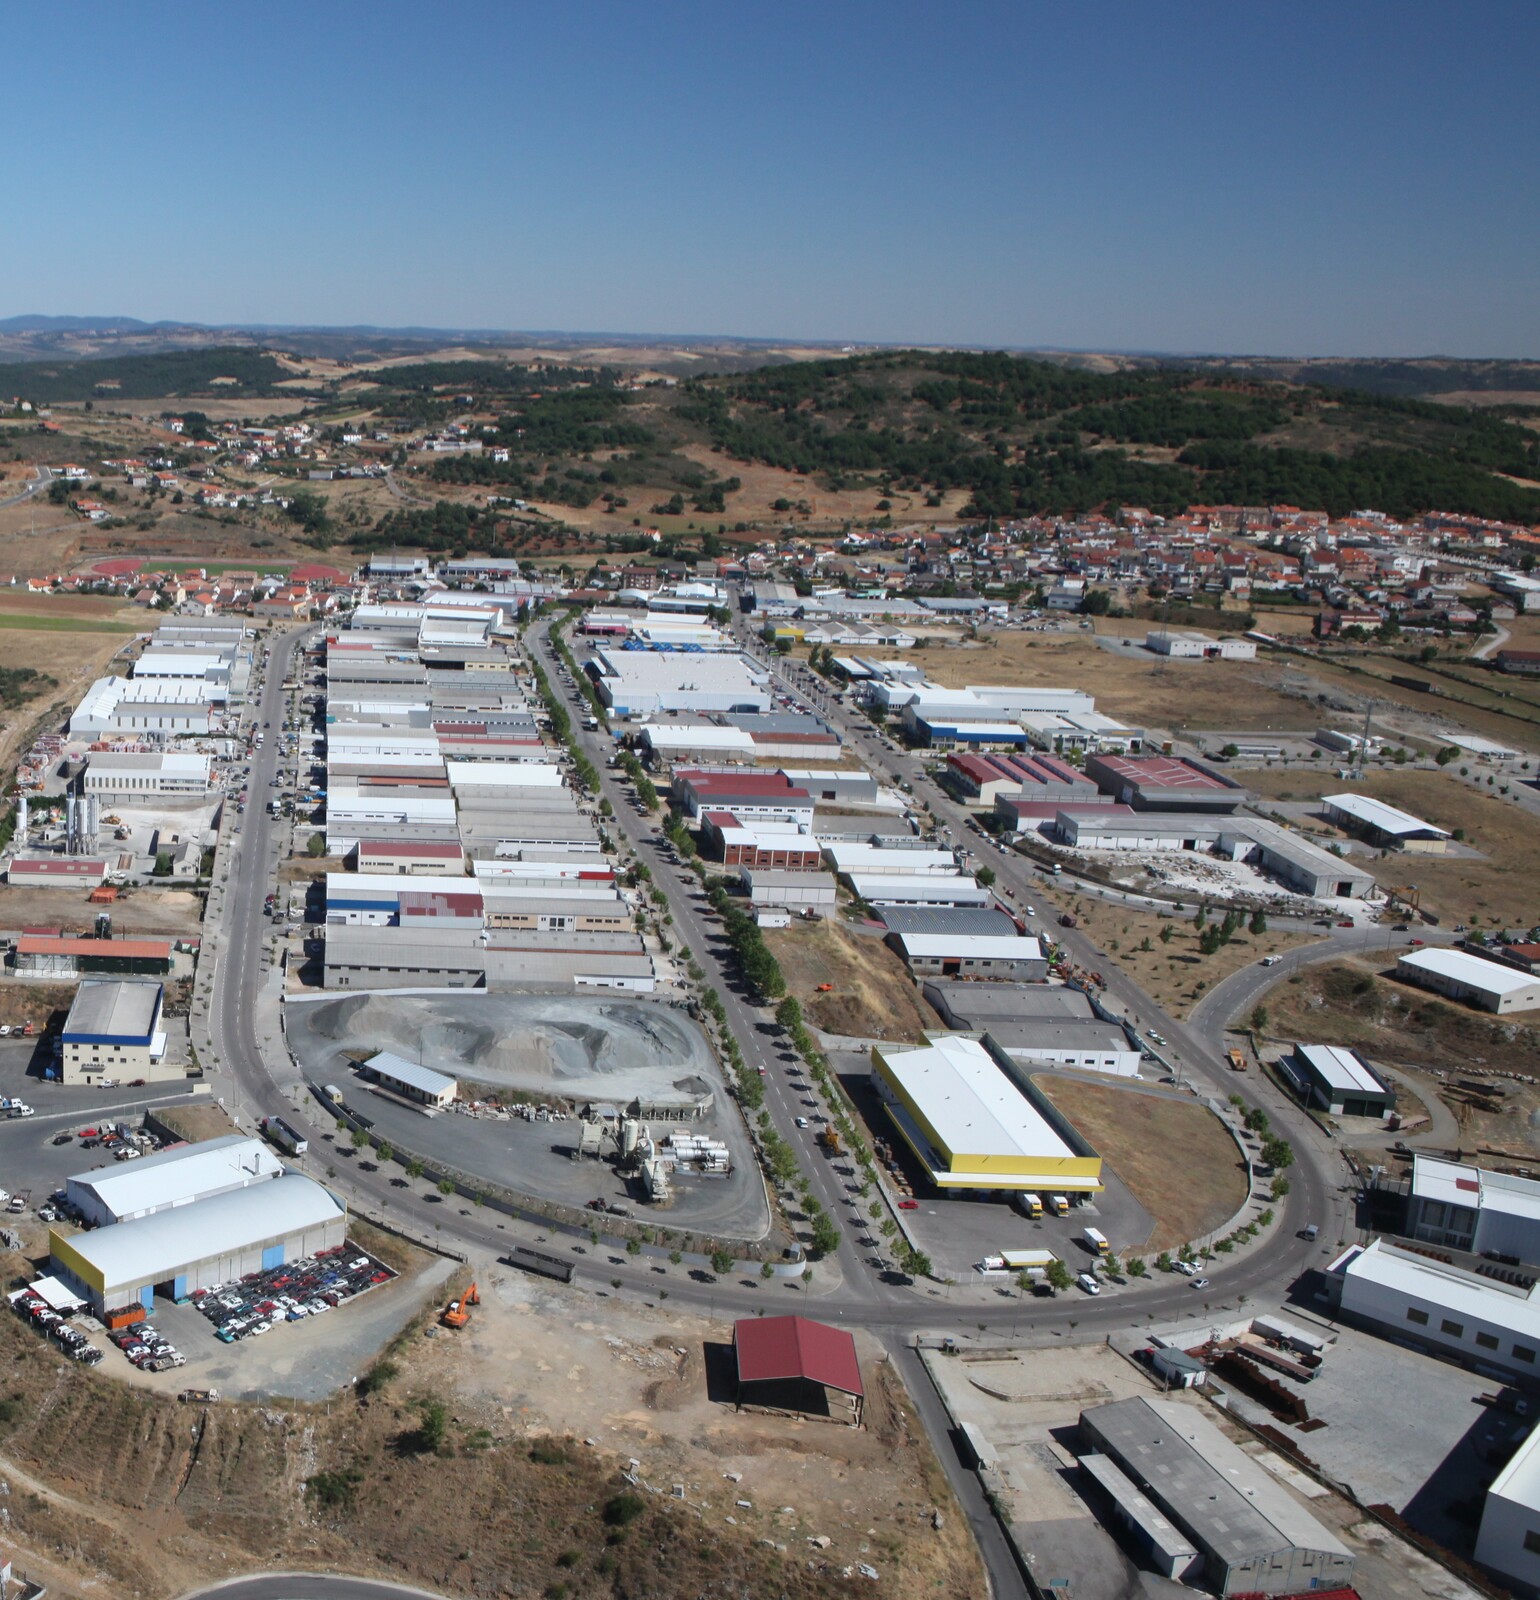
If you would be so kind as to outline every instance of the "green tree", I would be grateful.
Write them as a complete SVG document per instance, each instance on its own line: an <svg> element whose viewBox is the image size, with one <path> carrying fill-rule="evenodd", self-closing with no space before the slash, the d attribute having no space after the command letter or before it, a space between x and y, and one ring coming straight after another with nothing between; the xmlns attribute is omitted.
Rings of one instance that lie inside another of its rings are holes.
<svg viewBox="0 0 1540 1600"><path fill-rule="evenodd" d="M1250 1015L1249 1022L1252 1031L1259 1035L1265 1034L1270 1020L1270 1014L1266 1006L1259 1003L1253 1009Z"/></svg>
<svg viewBox="0 0 1540 1600"><path fill-rule="evenodd" d="M912 1246L906 1246L899 1256L899 1264L905 1275L914 1278L929 1277L933 1269L930 1257L924 1252Z"/></svg>
<svg viewBox="0 0 1540 1600"><path fill-rule="evenodd" d="M1168 920L1161 927L1158 937L1163 945L1169 945L1174 935L1174 928Z"/></svg>
<svg viewBox="0 0 1540 1600"><path fill-rule="evenodd" d="M733 1269L734 1263L734 1258L731 1252L724 1248L719 1247L711 1253L710 1261L713 1272L719 1276L725 1275Z"/></svg>
<svg viewBox="0 0 1540 1600"><path fill-rule="evenodd" d="M996 875L993 869L987 865L977 869L974 875L979 885L986 888L992 887L996 880Z"/></svg>
<svg viewBox="0 0 1540 1600"><path fill-rule="evenodd" d="M1055 1257L1046 1268L1046 1280L1055 1292L1065 1292L1073 1286L1073 1278L1064 1262Z"/></svg>
<svg viewBox="0 0 1540 1600"><path fill-rule="evenodd" d="M1253 914L1248 925L1248 932L1255 937L1263 936L1268 930L1267 918L1259 907Z"/></svg>

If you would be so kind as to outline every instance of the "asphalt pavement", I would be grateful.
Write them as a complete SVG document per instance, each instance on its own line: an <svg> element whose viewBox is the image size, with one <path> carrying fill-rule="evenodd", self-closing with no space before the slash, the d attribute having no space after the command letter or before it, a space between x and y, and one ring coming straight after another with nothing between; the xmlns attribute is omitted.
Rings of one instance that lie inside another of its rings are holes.
<svg viewBox="0 0 1540 1600"><path fill-rule="evenodd" d="M630 786L606 765L614 742L579 727L573 737L593 760L614 813L612 826L648 865L674 919L672 931L709 973L749 1067L764 1067L767 1108L776 1129L793 1147L815 1196L842 1228L838 1252L816 1268L808 1290L715 1278L689 1265L658 1275L657 1264L626 1257L603 1241L596 1250L579 1230L498 1219L348 1161L328 1170L328 1179L359 1209L466 1250L503 1252L520 1239L543 1238L573 1255L577 1283L653 1299L665 1285L671 1297L719 1316L752 1313L773 1299L826 1319L871 1328L899 1355L919 1332L996 1332L1027 1324L1038 1330L1075 1324L1080 1338L1094 1338L1140 1320L1192 1317L1243 1295L1256 1302L1279 1298L1303 1269L1321 1263L1327 1247L1298 1237L1307 1222L1321 1224L1322 1239L1334 1239L1351 1214L1346 1171L1311 1123L1256 1074L1240 1080L1226 1070L1217 1042L1229 1013L1253 1003L1249 976L1184 1025L1170 1016L1075 930L1054 930L1073 960L1105 972L1108 1002L1168 1038L1167 1055L1189 1082L1214 1098L1238 1091L1249 1104L1262 1104L1296 1149L1290 1194L1269 1246L1210 1269L1210 1287L1200 1292L1176 1277L1101 1303L1075 1298L952 1307L942 1287L888 1282L870 1267L849 1162L831 1161L814 1144L814 1128L798 1129L806 1089L786 1072L785 1046L770 1009L751 1005L733 974L723 934L692 873L675 863L655 817L638 812ZM237 837L225 840L231 873L215 908L218 955L209 1026L222 1071L245 1113L293 1112L258 1038L270 929L262 909L289 827L254 800ZM928 778L921 758L901 749L820 692L813 701L875 773L895 785L906 785L966 845L968 814ZM962 1472L929 1382L898 1361L931 1436L980 1538L996 1593L1015 1596L1025 1588L971 1473ZM273 637L255 718L273 732L253 756L250 792L261 797L277 769L288 664L303 634ZM266 1577L248 1592L224 1588L232 1600L380 1600L393 1591L374 1586L286 1591L292 1579ZM1045 895L1048 879L1020 855L991 852L998 882L1023 904ZM562 693L560 673L542 621L526 632L526 644ZM760 656L800 700L810 695L777 658ZM1294 970L1288 961L1255 971L1268 985ZM326 1146L313 1151L314 1161L339 1161L340 1152ZM306 1579L305 1583L360 1585L360 1580ZM580 720L584 704L574 690L568 696ZM1350 947L1333 936L1328 952Z"/></svg>

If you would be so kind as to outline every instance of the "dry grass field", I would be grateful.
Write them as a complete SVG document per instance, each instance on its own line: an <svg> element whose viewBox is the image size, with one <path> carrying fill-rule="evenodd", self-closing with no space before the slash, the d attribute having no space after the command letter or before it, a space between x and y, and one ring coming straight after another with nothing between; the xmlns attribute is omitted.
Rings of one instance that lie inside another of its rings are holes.
<svg viewBox="0 0 1540 1600"><path fill-rule="evenodd" d="M1312 942L1313 935L1272 929L1254 936L1243 928L1213 955L1204 957L1198 950L1200 935L1189 912L1165 918L1152 911L1129 908L1083 896L1067 902L1083 930L1111 962L1115 962L1174 1016L1185 1016L1205 991L1236 971L1269 955ZM1169 942L1162 942L1162 932L1170 930Z"/></svg>
<svg viewBox="0 0 1540 1600"><path fill-rule="evenodd" d="M880 939L853 934L837 922L826 919L766 933L765 942L779 962L790 993L799 999L811 1024L835 1035L924 1043L924 1028L941 1026L921 1000L903 962ZM831 991L819 993L819 984L833 984Z"/></svg>
<svg viewBox="0 0 1540 1600"><path fill-rule="evenodd" d="M128 634L79 631L79 624L67 630L6 626L4 613L0 611L0 668L32 668L54 681L37 681L35 691L24 705L5 714L0 729L0 767L9 770L46 714L52 722L72 707L91 680L106 673L112 657L127 643Z"/></svg>
<svg viewBox="0 0 1540 1600"><path fill-rule="evenodd" d="M1540 825L1528 811L1501 795L1499 785L1480 789L1459 777L1457 765L1448 771L1373 769L1351 785L1353 791L1384 800L1448 830L1463 829L1466 844L1481 853L1480 857L1396 853L1373 862L1373 870L1383 884L1417 884L1425 905L1448 921L1478 925L1533 923L1540 911L1534 885L1540 869ZM1309 801L1342 788L1332 771L1278 768L1233 774L1259 794L1283 800Z"/></svg>
<svg viewBox="0 0 1540 1600"><path fill-rule="evenodd" d="M1096 695L1097 710L1136 725L1172 731L1245 728L1258 731L1305 732L1319 726L1320 712L1300 688L1286 693L1290 681L1272 662L1232 663L1163 659L1141 648L1144 624L1126 646L1108 648L1084 633L995 632L953 650L909 652L905 657L922 663L932 679L951 688L967 684L1022 684L1080 688ZM872 651L869 655L892 658L895 653Z"/></svg>
<svg viewBox="0 0 1540 1600"><path fill-rule="evenodd" d="M1199 1240L1223 1225L1245 1200L1246 1181L1237 1146L1218 1119L1204 1107L1185 1098L1041 1073L1033 1081L1062 1110L1156 1220L1155 1230L1141 1248L1152 1253Z"/></svg>

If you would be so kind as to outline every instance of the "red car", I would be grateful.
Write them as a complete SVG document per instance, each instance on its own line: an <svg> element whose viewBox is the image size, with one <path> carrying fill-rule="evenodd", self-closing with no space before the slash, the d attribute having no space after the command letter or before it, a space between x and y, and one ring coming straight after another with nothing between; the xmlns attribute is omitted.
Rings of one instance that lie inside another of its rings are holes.
<svg viewBox="0 0 1540 1600"><path fill-rule="evenodd" d="M900 1199L897 1203L898 1209L905 1210L914 1210L918 1209L918 1201L911 1199Z"/></svg>

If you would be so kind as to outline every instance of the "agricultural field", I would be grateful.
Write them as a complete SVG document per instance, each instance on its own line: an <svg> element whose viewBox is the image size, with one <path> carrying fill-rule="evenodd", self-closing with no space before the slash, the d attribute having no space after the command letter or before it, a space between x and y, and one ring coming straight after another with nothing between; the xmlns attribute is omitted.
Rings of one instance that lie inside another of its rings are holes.
<svg viewBox="0 0 1540 1600"><path fill-rule="evenodd" d="M1388 802L1448 830L1463 829L1464 846L1481 853L1474 857L1457 848L1447 855L1396 852L1366 857L1383 886L1416 884L1425 905L1448 922L1466 922L1473 926L1532 925L1540 914L1534 887L1540 868L1540 821L1493 785L1490 790L1459 777L1459 763L1441 771L1372 768L1351 783L1352 790ZM1292 767L1232 774L1260 795L1287 802L1312 801L1343 787L1329 768L1325 773ZM1331 835L1338 831L1312 816L1311 830Z"/></svg>
<svg viewBox="0 0 1540 1600"><path fill-rule="evenodd" d="M1040 1072L1033 1081L1075 1125L1156 1221L1155 1231L1142 1247L1147 1253L1173 1249L1200 1239L1222 1226L1244 1202L1248 1187L1238 1147L1218 1119L1203 1106L1188 1098Z"/></svg>
<svg viewBox="0 0 1540 1600"><path fill-rule="evenodd" d="M941 1026L922 1002L903 962L878 937L858 936L831 919L810 924L798 923L787 929L766 932L765 942L780 965L789 993L800 1000L809 1023L827 1033L848 1037L873 1038L923 1044L925 1028ZM833 985L827 992L819 992L824 984Z"/></svg>

